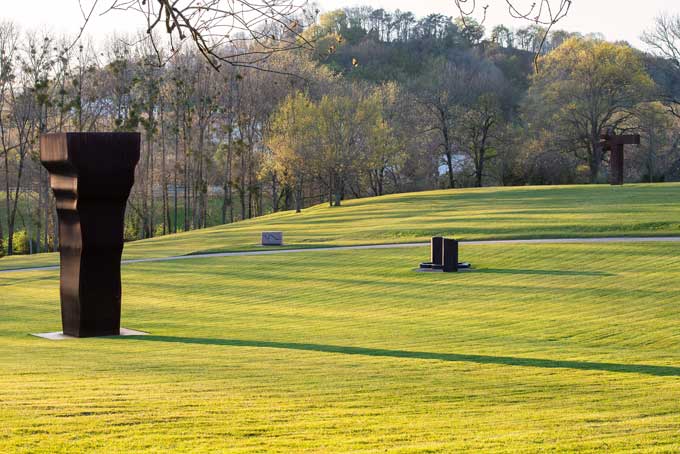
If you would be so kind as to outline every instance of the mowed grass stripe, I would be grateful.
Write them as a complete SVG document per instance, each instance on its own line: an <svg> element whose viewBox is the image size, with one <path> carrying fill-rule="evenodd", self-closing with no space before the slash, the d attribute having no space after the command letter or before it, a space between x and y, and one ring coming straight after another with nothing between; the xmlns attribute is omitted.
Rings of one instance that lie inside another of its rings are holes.
<svg viewBox="0 0 680 454"><path fill-rule="evenodd" d="M354 251L260 257L243 257L132 265L124 269L124 326L151 331L151 337L50 342L28 337L26 333L57 329L59 317L57 272L42 272L0 277L2 314L0 335L0 452L208 452L575 452L627 451L632 452L673 452L680 449L680 338L678 332L680 284L679 244L656 244L464 246L461 254L476 265L479 271L454 275L417 274L411 270L427 256L427 249Z"/></svg>
<svg viewBox="0 0 680 454"><path fill-rule="evenodd" d="M446 190L394 195L347 201L342 207L314 206L300 213L284 212L233 224L130 243L125 246L124 259L154 258L204 253L260 250L260 232L267 230L284 231L286 247L291 248L420 242L437 235L451 236L462 240L636 236L680 236L680 204L674 202L680 198L680 183L648 185L643 184L614 187L604 185L556 186ZM57 254L42 254L33 257L19 256L0 259L0 269L12 269L59 264Z"/></svg>

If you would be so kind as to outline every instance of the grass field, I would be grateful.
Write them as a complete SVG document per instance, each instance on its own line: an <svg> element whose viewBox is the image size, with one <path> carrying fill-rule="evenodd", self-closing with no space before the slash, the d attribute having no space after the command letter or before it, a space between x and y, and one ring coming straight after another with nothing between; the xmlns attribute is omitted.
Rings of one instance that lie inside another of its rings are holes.
<svg viewBox="0 0 680 454"><path fill-rule="evenodd" d="M51 342L27 334L60 329L58 271L0 273L0 453L150 452L309 453L593 452L680 453L680 243L639 244L463 245L461 258L474 263L476 272L444 275L414 273L412 269L429 255L426 248L347 251L201 259L124 266L123 326L150 332L151 336ZM467 239L680 235L680 184L655 185L560 187L440 191L353 201L340 208L314 207L301 214L287 213L201 231L127 244L126 259L256 249L260 230L283 230L290 248L423 241L436 233ZM57 264L56 254L0 259L0 268Z"/></svg>
<svg viewBox="0 0 680 454"><path fill-rule="evenodd" d="M446 275L412 273L415 264L427 256L427 249L352 251L209 259L124 266L124 326L151 332L152 336L52 342L26 335L59 329L58 273L48 271L0 275L0 453L142 452L317 453L587 452L672 453L680 451L680 244L647 244L463 246L463 258L476 264L477 272Z"/></svg>
<svg viewBox="0 0 680 454"><path fill-rule="evenodd" d="M629 185L622 187L592 186L491 188L422 192L348 201L342 207L332 208L322 204L299 213L285 212L234 224L131 243L126 246L124 258L141 258L260 249L257 245L262 230L283 230L289 248L426 241L432 236L441 234L466 239L552 238L571 237L680 235L680 184L657 184L653 185ZM5 269L58 264L57 254L44 254L37 257L12 257L0 259L0 269Z"/></svg>

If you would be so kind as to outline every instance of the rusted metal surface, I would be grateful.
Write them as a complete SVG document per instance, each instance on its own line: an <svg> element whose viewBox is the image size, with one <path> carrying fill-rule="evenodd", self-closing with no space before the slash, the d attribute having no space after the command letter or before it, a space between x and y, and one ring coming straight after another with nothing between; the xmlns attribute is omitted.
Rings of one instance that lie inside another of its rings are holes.
<svg viewBox="0 0 680 454"><path fill-rule="evenodd" d="M443 265L443 247L444 237L432 237L431 240L431 263L434 265Z"/></svg>
<svg viewBox="0 0 680 454"><path fill-rule="evenodd" d="M453 239L448 239L441 237L433 237L430 244L431 248L431 262L421 263L417 271L426 272L446 272L444 273L457 272L460 270L470 270L472 266L468 263L459 263L459 242Z"/></svg>
<svg viewBox="0 0 680 454"><path fill-rule="evenodd" d="M457 240L451 239L444 239L443 244L443 262L442 266L445 273L458 272L459 262L458 263L459 255L459 244Z"/></svg>
<svg viewBox="0 0 680 454"><path fill-rule="evenodd" d="M602 140L601 144L603 151L610 152L610 183L613 185L624 185L624 166L625 162L624 153L624 145L640 145L641 139L639 134L627 135L616 135L611 128L607 132L601 135Z"/></svg>
<svg viewBox="0 0 680 454"><path fill-rule="evenodd" d="M140 156L140 135L136 133L62 133L42 135L41 140L41 161L50 174L50 184L55 195L59 220L60 252L60 289L63 332L67 336L84 337L115 335L120 334L121 290L120 263L123 247L124 216L126 204L134 181L134 171Z"/></svg>

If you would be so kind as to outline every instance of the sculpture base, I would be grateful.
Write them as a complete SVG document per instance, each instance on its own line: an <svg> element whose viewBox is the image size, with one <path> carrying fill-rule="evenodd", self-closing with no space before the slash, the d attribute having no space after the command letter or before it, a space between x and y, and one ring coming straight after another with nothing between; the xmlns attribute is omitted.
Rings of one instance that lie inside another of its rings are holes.
<svg viewBox="0 0 680 454"><path fill-rule="evenodd" d="M440 272L443 268L443 265L436 264L429 262L425 263L421 263L420 265L420 269L425 270L440 270ZM472 268L471 264L466 262L462 262L464 263L458 263L457 268L458 266L458 270L468 269Z"/></svg>
<svg viewBox="0 0 680 454"><path fill-rule="evenodd" d="M443 265L438 265L430 263L424 263L419 266L421 267L415 269L414 271L422 273L444 273ZM459 262L457 272L469 272L474 271L471 264L467 263L460 263Z"/></svg>
<svg viewBox="0 0 680 454"><path fill-rule="evenodd" d="M63 332L55 332L51 333L30 334L33 336L42 338L50 340L58 340L81 339L88 339L86 338L79 338L63 334ZM136 336L145 336L150 334L148 333L129 329L121 328L120 331L120 335L106 336L101 337L113 337Z"/></svg>

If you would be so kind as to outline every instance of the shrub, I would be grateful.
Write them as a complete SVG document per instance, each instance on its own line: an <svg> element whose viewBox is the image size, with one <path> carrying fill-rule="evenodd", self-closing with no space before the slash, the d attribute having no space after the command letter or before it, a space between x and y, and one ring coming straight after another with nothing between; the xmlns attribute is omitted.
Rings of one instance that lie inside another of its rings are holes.
<svg viewBox="0 0 680 454"><path fill-rule="evenodd" d="M158 237L163 236L163 223L156 225L154 233L154 237ZM166 230L166 235L167 233L167 228Z"/></svg>
<svg viewBox="0 0 680 454"><path fill-rule="evenodd" d="M28 254L30 249L29 248L29 239L27 234L25 230L21 230L13 233L13 254L19 255L24 254Z"/></svg>
<svg viewBox="0 0 680 454"><path fill-rule="evenodd" d="M140 229L138 224L132 220L129 219L125 221L124 232L124 241L127 242L134 241L140 238L141 229Z"/></svg>

